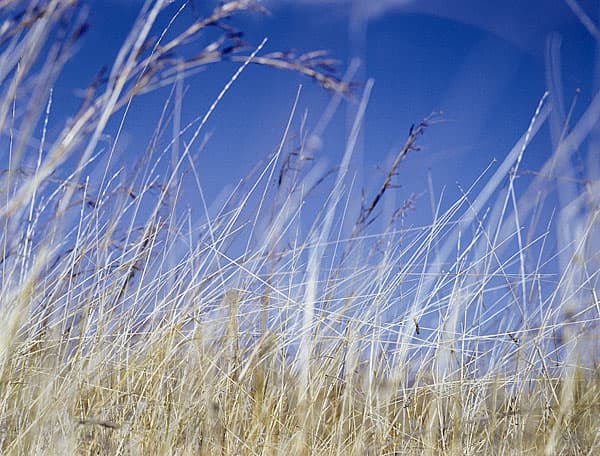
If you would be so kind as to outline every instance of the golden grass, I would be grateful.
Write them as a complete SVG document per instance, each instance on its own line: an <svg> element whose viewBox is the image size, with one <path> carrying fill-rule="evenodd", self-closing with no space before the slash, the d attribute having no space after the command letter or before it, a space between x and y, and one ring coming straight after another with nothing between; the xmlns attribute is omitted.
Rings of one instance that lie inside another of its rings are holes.
<svg viewBox="0 0 600 456"><path fill-rule="evenodd" d="M250 62L301 72L329 89L348 96L352 85L327 71L332 62L320 51L299 56L281 52L259 57L261 46L244 56L240 36L223 18L256 5L248 1L228 1L169 41L148 39L162 2L148 2L109 74L90 84L81 107L55 138L46 138L53 84L84 28L74 2L1 2L0 143L7 149L8 167L1 179L0 452L7 455L36 454L171 455L589 454L600 452L600 378L596 329L599 318L598 181L570 182L571 198L560 203L549 193L548 175L569 172L569 160L600 116L598 102L592 102L579 123L566 132L549 161L524 190L515 188L522 156L551 112L545 96L520 140L500 165L488 171L446 211L438 210L428 226L404 227L405 213L414 202L406 200L382 231L371 225L400 165L434 117L412 129L391 170L354 216L348 202L348 167L372 83L366 84L342 163L330 188L326 174L314 174L309 140L288 152L295 104L279 147L215 211L208 211L199 180L196 197L205 206L200 218L180 210L183 172L198 176L190 152L208 118L228 89ZM177 140L184 144L162 178L157 178L164 155L174 147L170 141L165 149L158 147L183 100L175 89L165 103L165 112L150 139L150 148L131 170L116 170L108 160L103 176L86 177L111 116L128 117L126 106L147 90L179 83L200 67L225 60L242 63L206 114L182 128ZM192 58L173 58L182 43L211 25L224 33ZM318 187L326 195L306 234L302 205ZM357 217L347 232L342 231L348 217ZM192 131L192 140L184 143L180 137Z"/></svg>

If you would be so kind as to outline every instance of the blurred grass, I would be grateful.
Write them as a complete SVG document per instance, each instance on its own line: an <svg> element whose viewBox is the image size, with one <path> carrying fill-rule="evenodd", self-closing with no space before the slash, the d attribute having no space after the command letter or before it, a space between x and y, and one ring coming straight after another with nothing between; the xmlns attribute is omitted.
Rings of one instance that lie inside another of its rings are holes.
<svg viewBox="0 0 600 456"><path fill-rule="evenodd" d="M222 21L232 13L257 7L249 1L224 2L169 41L150 39L153 22L161 12L161 2L147 2L111 70L100 75L88 88L80 110L67 121L55 139L46 136L54 82L85 28L85 16L74 1L2 2L0 31L0 128L7 167L1 178L0 447L2 454L391 454L594 454L600 450L598 351L598 181L564 182L559 191L576 196L567 200L550 196L547 171L535 176L524 190L515 188L521 157L552 109L544 96L519 142L500 165L489 170L446 211L438 210L427 227L406 227L403 222L413 202L407 199L380 233L371 223L401 164L436 116L415 125L380 187L370 189L347 233L342 230L350 215L347 187L348 165L372 84L364 87L355 124L333 183L311 168L314 137L292 148L289 129L295 114L295 103L279 147L244 180L217 211L209 211L198 179L196 192L205 209L201 218L181 211L183 173L198 176L190 152L221 97L249 62L301 72L334 92L332 107L355 87L334 75L326 53L274 53L259 57L261 46L246 56L240 34ZM164 149L158 147L183 100L181 90L172 91L147 152L130 171L106 167L103 176L86 177L109 118L128 115L125 107L143 92L178 83L201 66L228 60L242 64L206 114L182 129ZM579 122L566 132L546 165L558 176L569 171L569 156L584 142L600 112L594 101ZM192 58L177 54L180 45L208 26L224 32ZM323 191L322 211L312 215L308 231L301 206L317 186ZM156 171L172 149L176 151L163 177ZM184 131L193 131L192 141L176 148Z"/></svg>

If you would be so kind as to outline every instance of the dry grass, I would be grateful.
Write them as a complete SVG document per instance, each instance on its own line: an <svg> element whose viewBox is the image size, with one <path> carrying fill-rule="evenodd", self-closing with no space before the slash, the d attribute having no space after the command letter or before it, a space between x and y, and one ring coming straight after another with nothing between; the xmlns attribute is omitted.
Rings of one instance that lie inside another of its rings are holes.
<svg viewBox="0 0 600 456"><path fill-rule="evenodd" d="M296 107L279 146L216 211L208 211L199 180L195 198L205 206L201 218L181 210L183 172L197 176L190 150L198 145L206 120L248 62L298 71L337 93L349 94L350 85L334 76L325 53L259 55L261 47L244 57L240 35L223 18L256 5L247 1L228 1L174 37L149 40L153 22L161 12L161 3L148 2L110 71L89 86L82 105L53 140L46 138L53 85L85 26L74 1L0 1L0 131L8 168L1 177L0 453L5 454L309 454L313 455L474 454L595 454L600 451L600 378L598 370L599 272L598 182L577 177L568 164L600 116L599 103L595 99L575 126L567 129L544 168L525 185L516 186L522 156L551 111L543 98L522 138L499 166L492 167L447 210L438 209L429 226L404 227L407 200L381 232L374 232L372 221L405 156L413 150L431 118L413 128L391 169L363 206L348 234L342 229L349 213L347 169L372 85L366 84L342 163L331 180L311 169L310 137L302 129L298 148L290 149L289 131ZM182 99L174 89L144 157L129 171L107 165L101 176L84 177L98 158L98 142L112 116L127 117L127 107L142 92L179 83L198 68L227 59L242 65L206 114L179 130L193 136L179 149L165 139ZM193 57L178 55L180 46L209 26L224 32ZM308 229L302 203L326 194ZM557 196L552 194L549 176L566 177ZM170 151L178 151L163 177L156 177Z"/></svg>

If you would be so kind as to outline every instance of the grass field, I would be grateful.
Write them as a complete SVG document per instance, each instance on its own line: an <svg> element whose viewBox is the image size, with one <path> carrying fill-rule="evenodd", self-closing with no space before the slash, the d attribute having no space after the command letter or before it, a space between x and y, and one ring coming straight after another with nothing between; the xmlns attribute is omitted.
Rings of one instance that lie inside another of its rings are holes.
<svg viewBox="0 0 600 456"><path fill-rule="evenodd" d="M327 70L331 59L325 54L262 54L260 45L247 51L230 28L192 58L172 58L189 37L254 4L246 1L228 1L168 39L151 29L162 2L147 4L110 70L88 86L79 110L70 114L53 139L48 133L52 110L52 88L86 26L73 1L0 1L0 142L5 162L0 185L1 316L0 321L0 454L205 455L596 454L600 453L599 298L599 183L577 173L574 157L600 116L600 100L594 99L579 119L572 119L544 167L532 176L520 172L521 158L549 116L551 106L546 96L532 109L531 124L523 126L522 137L500 162L493 164L453 204L439 203L428 225L412 225L409 198L387 223L372 224L405 156L413 152L423 134L435 135L436 114L415 125L380 186L367 190L357 220L348 219L349 165L372 83L356 87ZM183 176L197 176L192 154L202 140L205 123L241 72L256 64L302 73L332 92L332 105L350 96L358 111L341 163L325 178L311 168L309 140L293 148L291 126L297 115L294 104L279 147L253 170L216 212L210 212L199 180L193 197L205 207L204 217L194 218L184 209ZM150 145L131 169L120 169L110 161L120 131L110 131L111 146L98 147L111 119L123 120L138 95L172 85L161 119L145 141ZM184 75L223 61L234 61L238 69L209 110L179 130L192 138L175 149L169 139L182 100L178 85ZM312 198L322 208L307 219L302 203ZM147 46L151 31L159 37Z"/></svg>

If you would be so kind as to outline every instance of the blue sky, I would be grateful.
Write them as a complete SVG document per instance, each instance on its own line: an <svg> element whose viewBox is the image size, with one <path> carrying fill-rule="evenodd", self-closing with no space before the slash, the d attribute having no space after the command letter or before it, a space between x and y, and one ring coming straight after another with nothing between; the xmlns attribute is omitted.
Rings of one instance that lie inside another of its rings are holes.
<svg viewBox="0 0 600 456"><path fill-rule="evenodd" d="M251 13L232 18L232 23L245 32L245 40L254 45L268 37L265 52L294 49L301 52L327 48L340 62L339 69L342 74L355 56L362 61L356 79L363 82L372 77L375 82L354 164L357 186L371 189L385 177L382 170L405 140L410 125L435 111L444 111L443 121L429 128L421 142L424 150L410 155L399 171L396 198L400 201L411 194L426 191L429 172L438 193L445 186L449 195L458 195L457 182L467 187L493 159L501 160L526 129L540 97L547 88L548 49L553 42L555 63L560 49L560 90L554 90L568 107L578 87L581 91L575 112L581 113L595 91L595 45L592 37L563 0L531 0L525 8L522 1L430 0L324 0L289 1L273 0L264 2L272 14ZM307 128L313 128L332 96L312 82L292 73L254 66L247 69L219 106L206 127L212 137L197 162L209 200L217 197L226 184L234 183L278 145L299 84L303 84L298 113L307 113ZM57 86L57 113L78 104L75 88L84 88L102 65L109 65L134 21L142 2L133 0L95 0L90 3L90 30ZM122 162L146 145L169 88L138 98L128 119L120 145ZM186 95L183 106L183 122L204 113L238 65L227 63L214 66L186 80ZM315 156L332 166L340 160L357 103L345 103L333 119ZM526 152L522 169L537 169L551 154L550 132L546 127ZM578 3L594 19L596 14L592 0ZM171 6L160 19L156 32L166 23L177 5ZM201 14L208 12L207 2L195 1L195 9ZM297 116L291 135L298 134L301 116ZM194 20L191 8L183 15L183 22Z"/></svg>

